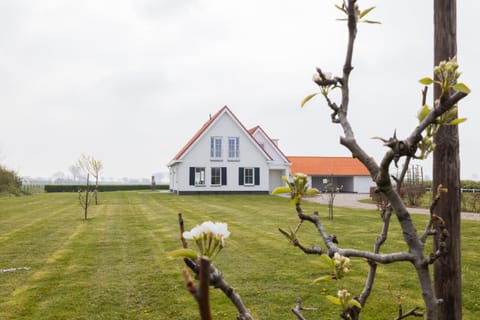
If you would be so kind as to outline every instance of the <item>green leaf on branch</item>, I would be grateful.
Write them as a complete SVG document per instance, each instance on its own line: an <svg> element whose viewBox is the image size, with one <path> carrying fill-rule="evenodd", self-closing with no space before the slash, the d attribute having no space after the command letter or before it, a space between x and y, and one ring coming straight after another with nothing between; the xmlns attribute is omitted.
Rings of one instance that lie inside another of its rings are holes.
<svg viewBox="0 0 480 320"><path fill-rule="evenodd" d="M356 300L354 299L352 299L348 301L348 304L352 306L354 306L360 309L362 308L361 304Z"/></svg>
<svg viewBox="0 0 480 320"><path fill-rule="evenodd" d="M327 276L323 276L318 278L312 281L314 282L311 283L315 284L322 281L328 281L333 279L334 278L330 275L325 275Z"/></svg>
<svg viewBox="0 0 480 320"><path fill-rule="evenodd" d="M306 192L307 195L315 195L320 193L320 191L318 189L314 188L309 188Z"/></svg>
<svg viewBox="0 0 480 320"><path fill-rule="evenodd" d="M283 194L287 193L291 193L291 189L289 187L285 186L281 187L279 187L275 188L272 192L272 195Z"/></svg>
<svg viewBox="0 0 480 320"><path fill-rule="evenodd" d="M361 20L360 22L364 23L373 24L380 24L382 23L378 21L366 20Z"/></svg>
<svg viewBox="0 0 480 320"><path fill-rule="evenodd" d="M361 12L359 18L360 16L360 19L367 15L370 12L374 9L375 9L375 7L372 7L368 8L364 10Z"/></svg>
<svg viewBox="0 0 480 320"><path fill-rule="evenodd" d="M199 257L198 256L196 252L194 250L190 249L179 249L169 253L170 256L173 257L178 257L189 258L195 260Z"/></svg>
<svg viewBox="0 0 480 320"><path fill-rule="evenodd" d="M342 304L340 299L336 297L329 295L325 297L331 302L337 305L341 306Z"/></svg>
<svg viewBox="0 0 480 320"><path fill-rule="evenodd" d="M331 258L326 254L321 254L320 257L330 268L334 268L334 262L332 258Z"/></svg>
<svg viewBox="0 0 480 320"><path fill-rule="evenodd" d="M428 77L426 77L421 79L420 78L419 82L424 85L429 85L433 83L434 82L432 78Z"/></svg>
<svg viewBox="0 0 480 320"><path fill-rule="evenodd" d="M455 119L449 122L450 125L457 125L466 121L468 119L464 118L459 118Z"/></svg>
<svg viewBox="0 0 480 320"><path fill-rule="evenodd" d="M302 109L303 108L305 104L309 101L314 97L320 93L318 92L316 93L314 93L309 95L305 98L303 100L301 104Z"/></svg>
<svg viewBox="0 0 480 320"><path fill-rule="evenodd" d="M349 14L348 13L345 7L343 6L335 5L336 8L341 11L345 13L345 14Z"/></svg>
<svg viewBox="0 0 480 320"><path fill-rule="evenodd" d="M472 91L463 83L456 83L453 87L454 90L458 92L462 92L463 93L468 94Z"/></svg>
<svg viewBox="0 0 480 320"><path fill-rule="evenodd" d="M431 111L428 105L424 105L418 114L417 119L421 122L425 119L430 112Z"/></svg>

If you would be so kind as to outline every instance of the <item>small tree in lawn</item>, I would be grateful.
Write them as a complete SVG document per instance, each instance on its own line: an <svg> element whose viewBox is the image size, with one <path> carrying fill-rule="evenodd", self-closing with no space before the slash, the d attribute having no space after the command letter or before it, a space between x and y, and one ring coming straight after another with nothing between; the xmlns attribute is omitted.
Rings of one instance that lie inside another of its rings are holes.
<svg viewBox="0 0 480 320"><path fill-rule="evenodd" d="M98 182L101 170L103 169L103 165L101 161L96 159L92 156L88 156L84 154L83 153L77 162L78 167L79 167L87 173L91 175L95 178L95 187L94 192L95 204L98 205Z"/></svg>
<svg viewBox="0 0 480 320"><path fill-rule="evenodd" d="M328 199L328 209L329 207L328 215L328 219L333 220L334 202L336 195L343 189L343 185L337 186L335 184L333 175L331 175L329 179L325 179L328 181L325 185L325 193L327 193Z"/></svg>
<svg viewBox="0 0 480 320"><path fill-rule="evenodd" d="M83 191L79 189L78 192L78 196L79 202L82 207L84 211L84 220L88 220L88 211L89 205L92 199L89 195L90 192L89 187L90 189L89 180L89 174L87 174L86 185L85 190Z"/></svg>

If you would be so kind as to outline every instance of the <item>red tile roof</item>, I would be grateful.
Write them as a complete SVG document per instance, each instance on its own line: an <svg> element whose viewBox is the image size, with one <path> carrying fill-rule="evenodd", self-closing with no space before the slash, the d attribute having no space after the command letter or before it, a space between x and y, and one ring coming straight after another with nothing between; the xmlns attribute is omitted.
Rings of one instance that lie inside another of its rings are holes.
<svg viewBox="0 0 480 320"><path fill-rule="evenodd" d="M320 157L310 156L312 157L304 156L289 156L288 159L291 163L290 169L292 173L303 173L309 175L334 175L338 176L363 175L370 175L367 169L358 159L350 157Z"/></svg>
<svg viewBox="0 0 480 320"><path fill-rule="evenodd" d="M249 133L252 137L256 131L260 131L270 142L270 143L285 160L288 161L287 157L285 155L279 147L277 143L275 143L263 129L260 125L258 125L248 130Z"/></svg>

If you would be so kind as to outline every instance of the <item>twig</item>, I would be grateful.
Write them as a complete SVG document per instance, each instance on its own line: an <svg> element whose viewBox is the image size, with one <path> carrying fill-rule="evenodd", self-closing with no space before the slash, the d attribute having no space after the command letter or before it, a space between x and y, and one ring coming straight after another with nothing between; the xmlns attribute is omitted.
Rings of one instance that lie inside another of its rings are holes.
<svg viewBox="0 0 480 320"><path fill-rule="evenodd" d="M319 247L315 245L310 248L305 247L300 243L298 239L297 239L293 241L292 242L294 246L299 248L300 249L306 254L315 254L320 255L325 253L325 251Z"/></svg>
<svg viewBox="0 0 480 320"><path fill-rule="evenodd" d="M408 170L412 156L407 156L405 161L404 166L400 175L396 180L397 184L397 192L399 193L401 192L401 188L404 181L404 179Z"/></svg>
<svg viewBox="0 0 480 320"><path fill-rule="evenodd" d="M302 306L302 300L299 296L296 300L296 304L295 307L291 308L292 313L294 313L296 317L300 320L306 320L306 318L302 315L301 311L304 310L315 310L315 308L306 308Z"/></svg>
<svg viewBox="0 0 480 320"><path fill-rule="evenodd" d="M399 316L394 320L401 320L411 316L416 317L423 317L423 312L418 312L419 307L416 307L407 312L408 313L402 314L401 310L401 306L399 306Z"/></svg>
<svg viewBox="0 0 480 320"><path fill-rule="evenodd" d="M426 85L422 91L422 107L426 105L427 101L428 86L427 87Z"/></svg>
<svg viewBox="0 0 480 320"><path fill-rule="evenodd" d="M197 292L195 284L187 269L185 267L182 272L187 289L195 298L197 301Z"/></svg>
<svg viewBox="0 0 480 320"><path fill-rule="evenodd" d="M183 236L184 230L185 232L184 225L184 221L182 215L182 213L178 213L178 219L180 231L180 239L182 243L183 248L188 248L188 244L186 240Z"/></svg>

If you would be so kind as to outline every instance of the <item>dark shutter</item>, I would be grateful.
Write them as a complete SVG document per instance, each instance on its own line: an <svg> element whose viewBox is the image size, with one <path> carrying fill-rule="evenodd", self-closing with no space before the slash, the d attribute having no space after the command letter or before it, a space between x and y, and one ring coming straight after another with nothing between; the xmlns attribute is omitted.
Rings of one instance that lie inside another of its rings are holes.
<svg viewBox="0 0 480 320"><path fill-rule="evenodd" d="M239 169L239 185L244 185L244 169L245 168L241 167Z"/></svg>
<svg viewBox="0 0 480 320"><path fill-rule="evenodd" d="M191 185L195 185L195 167L189 167L189 184Z"/></svg>
<svg viewBox="0 0 480 320"><path fill-rule="evenodd" d="M223 185L227 185L227 169L226 167L222 167L221 170L221 181L222 179L221 184Z"/></svg>
<svg viewBox="0 0 480 320"><path fill-rule="evenodd" d="M255 169L254 167L254 184L256 185L260 185L260 168L256 167Z"/></svg>

